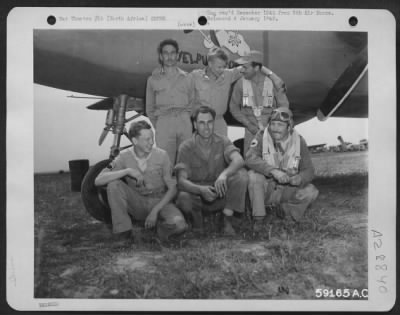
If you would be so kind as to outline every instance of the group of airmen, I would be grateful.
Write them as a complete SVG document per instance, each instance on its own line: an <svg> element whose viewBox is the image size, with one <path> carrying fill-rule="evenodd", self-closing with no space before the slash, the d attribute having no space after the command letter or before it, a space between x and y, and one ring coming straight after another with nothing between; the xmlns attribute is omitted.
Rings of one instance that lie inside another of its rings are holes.
<svg viewBox="0 0 400 315"><path fill-rule="evenodd" d="M222 48L214 48L207 55L207 68L193 70L190 74L177 67L179 48L178 43L172 39L166 39L158 45L158 55L160 66L153 71L147 82L146 99L146 113L155 129L155 138L151 125L144 120L133 122L128 133L133 145L131 149L124 151L97 176L94 185L101 186L106 185L112 220L112 228L115 238L132 239L132 220L143 221L146 229L156 229L160 241L168 241L170 237L190 230L196 233L204 233L203 216L206 212L223 212L223 234L235 235L232 219L235 213L245 213L246 197L250 199L254 230L259 232L265 228L265 218L270 212L279 217L300 220L305 211L318 195L318 190L311 184L314 174L314 170L306 143L295 130L284 83L277 75L263 65L263 54L258 51L252 51L234 62L240 66L227 70L228 55ZM244 159L238 148L227 138L227 125L223 116L228 109L228 101L230 113L245 127ZM234 85L230 101L229 97L232 84Z"/></svg>

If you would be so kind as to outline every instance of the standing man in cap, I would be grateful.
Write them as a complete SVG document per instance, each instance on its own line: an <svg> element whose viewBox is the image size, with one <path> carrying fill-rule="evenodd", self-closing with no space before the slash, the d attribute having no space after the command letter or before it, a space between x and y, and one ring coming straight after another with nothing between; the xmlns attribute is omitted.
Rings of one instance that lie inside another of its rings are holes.
<svg viewBox="0 0 400 315"><path fill-rule="evenodd" d="M274 73L267 68L268 72L262 71L263 55L260 51L250 51L249 54L235 61L237 63L242 65L242 69L243 77L235 84L230 102L230 110L234 118L244 125L245 129L244 146L244 153L246 153L249 147L251 141L259 130L264 130L271 113L274 108L283 107L289 108L289 102L286 95L286 88L284 82Z"/></svg>
<svg viewBox="0 0 400 315"><path fill-rule="evenodd" d="M179 148L177 164L175 168L177 172L179 194L177 200L178 207L185 213L192 217L194 231L203 232L203 221L202 212L211 212L222 211L224 215L224 235L235 235L231 220L234 212L243 213L245 209L245 199L248 182L248 175L244 167L244 161L238 150L227 137L214 133L214 128L216 113L211 107L202 106L194 110L193 121L195 132L192 137L184 142Z"/></svg>
<svg viewBox="0 0 400 315"><path fill-rule="evenodd" d="M130 216L139 221L144 221L145 227L150 229L156 227L159 238L163 241L167 241L170 235L182 233L186 230L187 224L181 212L172 202L177 192L176 180L171 177L172 168L167 153L163 150L154 146L154 136L150 124L143 120L131 124L129 131L129 136L133 144L133 148L123 152L100 173L95 180L95 186L107 185L107 196L111 211L113 231L118 239L128 239L132 237L132 224Z"/></svg>
<svg viewBox="0 0 400 315"><path fill-rule="evenodd" d="M269 122L265 130L260 131L253 140L246 155L246 165L249 169L249 193L252 206L252 213L254 220L254 229L259 232L263 227L266 214L266 205L275 210L280 217L289 216L296 221L300 220L308 206L318 197L318 191L315 186L311 184L314 174L314 169L306 142L294 129L292 112L286 106L274 110L271 114Z"/></svg>
<svg viewBox="0 0 400 315"><path fill-rule="evenodd" d="M215 47L208 52L207 59L208 64L206 68L193 70L190 74L194 90L194 107L208 106L214 109L216 113L215 124L215 133L222 135L227 136L227 125L223 117L223 116L227 110L230 90L232 84L241 78L242 67L238 67L231 69L227 69L229 59L227 54L224 49ZM265 74L269 73L271 70L261 66L260 71Z"/></svg>
<svg viewBox="0 0 400 315"><path fill-rule="evenodd" d="M186 72L177 67L179 48L178 43L172 39L166 39L159 44L158 49L158 55L160 66L153 71L147 82L146 97L146 112L156 131L156 144L167 152L172 164L175 165L177 151L180 144L191 136L192 132L192 125L190 120L192 97L192 93L191 82Z"/></svg>

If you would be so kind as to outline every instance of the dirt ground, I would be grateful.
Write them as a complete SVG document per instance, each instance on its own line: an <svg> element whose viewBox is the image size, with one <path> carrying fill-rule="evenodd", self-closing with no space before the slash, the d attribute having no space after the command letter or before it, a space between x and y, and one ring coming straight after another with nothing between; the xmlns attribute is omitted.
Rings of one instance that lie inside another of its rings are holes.
<svg viewBox="0 0 400 315"><path fill-rule="evenodd" d="M368 191L367 152L350 153L314 154L313 158L317 176L314 183L320 191L318 199L306 213L304 219L298 223L273 217L265 225L265 231L257 235L253 233L249 216L236 217L235 225L238 236L233 238L224 237L213 229L212 217L207 218L207 237L195 238L189 234L175 241L172 246L166 247L153 240L143 244L129 243L121 246L112 241L110 231L106 225L93 219L84 209L79 192L70 192L70 178L68 173L62 174L35 175L35 298L105 298L230 299L316 299L316 289L356 289L360 291L368 287L367 253Z"/></svg>

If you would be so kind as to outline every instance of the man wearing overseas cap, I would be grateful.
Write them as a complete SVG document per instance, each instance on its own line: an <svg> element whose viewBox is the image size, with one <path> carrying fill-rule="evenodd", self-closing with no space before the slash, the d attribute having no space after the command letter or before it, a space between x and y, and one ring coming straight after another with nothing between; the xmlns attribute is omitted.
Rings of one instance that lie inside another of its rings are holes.
<svg viewBox="0 0 400 315"><path fill-rule="evenodd" d="M263 53L253 50L243 57L235 61L242 66L242 71L243 77L239 80L235 84L230 102L230 110L234 118L244 125L245 129L244 148L244 153L246 153L249 147L251 141L257 132L264 129L271 113L274 108L283 107L289 107L289 102L286 95L286 88L283 80L270 70L266 71L262 71L263 65Z"/></svg>
<svg viewBox="0 0 400 315"><path fill-rule="evenodd" d="M226 136L228 128L223 116L227 110L230 90L232 84L241 78L242 67L238 67L231 69L227 69L229 58L224 49L218 47L214 47L208 52L207 59L208 64L206 68L193 70L189 75L192 81L192 87L194 91L194 99L193 103L195 108L202 106L208 106L214 109L216 113L215 126L215 133ZM260 71L266 74L271 71L265 67L260 67Z"/></svg>
<svg viewBox="0 0 400 315"><path fill-rule="evenodd" d="M254 229L259 232L264 226L264 219L266 215L266 205L270 210L275 210L277 215L282 218L286 216L290 217L296 221L299 221L308 207L318 197L318 190L311 183L314 176L314 169L306 142L296 131L293 127L293 119L292 112L287 108L278 108L273 111L268 124L265 130L260 131L253 140L246 155L246 165L249 169L249 194L252 205L252 213L254 221Z"/></svg>

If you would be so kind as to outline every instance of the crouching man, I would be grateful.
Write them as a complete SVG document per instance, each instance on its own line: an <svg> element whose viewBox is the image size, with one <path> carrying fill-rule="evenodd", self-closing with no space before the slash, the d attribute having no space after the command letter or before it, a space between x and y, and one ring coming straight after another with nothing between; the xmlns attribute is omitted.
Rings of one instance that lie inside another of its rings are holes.
<svg viewBox="0 0 400 315"><path fill-rule="evenodd" d="M214 127L216 112L208 106L201 106L194 111L192 117L195 130L193 136L182 143L178 151L178 157L176 166L179 192L177 202L178 207L193 218L193 231L203 233L203 221L202 212L209 212L222 211L224 215L224 235L235 235L231 220L234 212L243 213L245 209L245 198L248 182L248 173L243 169L244 161L238 150L226 136L214 133Z"/></svg>
<svg viewBox="0 0 400 315"><path fill-rule="evenodd" d="M263 228L263 220L266 215L266 207L277 210L276 214L281 217L288 216L297 221L301 218L308 207L318 196L318 190L311 184L314 174L314 170L309 152L305 141L293 128L293 119L292 112L287 108L280 107L272 112L269 123L264 131L260 131L253 140L246 155L246 164L249 169L249 194L252 205L252 212L254 220L254 227L256 231Z"/></svg>
<svg viewBox="0 0 400 315"><path fill-rule="evenodd" d="M157 226L157 235L162 241L166 241L170 235L180 233L186 230L187 225L180 210L171 202L177 193L176 182L171 176L172 169L168 154L164 150L154 147L154 136L150 125L145 121L140 121L130 124L129 135L134 147L122 153L106 168L99 174L95 181L95 186L107 185L107 197L111 209L113 232L117 234L119 238L124 239L132 237L132 223L129 214L136 220L145 222L145 228L150 229Z"/></svg>

